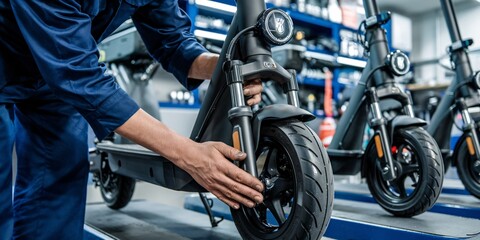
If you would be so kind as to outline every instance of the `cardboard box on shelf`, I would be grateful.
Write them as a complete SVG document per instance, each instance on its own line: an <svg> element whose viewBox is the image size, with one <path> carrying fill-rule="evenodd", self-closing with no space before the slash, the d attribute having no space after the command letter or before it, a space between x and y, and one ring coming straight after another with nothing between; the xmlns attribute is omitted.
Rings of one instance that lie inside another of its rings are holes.
<svg viewBox="0 0 480 240"><path fill-rule="evenodd" d="M359 25L361 21L365 20L365 15L362 2L357 0L339 0L340 7L342 11L342 24L348 27L356 29Z"/></svg>

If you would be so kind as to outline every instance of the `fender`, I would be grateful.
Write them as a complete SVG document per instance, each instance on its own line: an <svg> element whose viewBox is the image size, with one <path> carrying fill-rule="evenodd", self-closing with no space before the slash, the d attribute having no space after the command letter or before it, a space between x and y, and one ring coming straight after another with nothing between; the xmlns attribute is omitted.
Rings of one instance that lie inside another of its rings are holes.
<svg viewBox="0 0 480 240"><path fill-rule="evenodd" d="M387 126L387 130L389 134L390 141L390 145L392 142L394 133L397 129L402 128L413 126L424 126L427 124L425 120L404 115L399 115L388 121Z"/></svg>
<svg viewBox="0 0 480 240"><path fill-rule="evenodd" d="M291 105L285 104L274 104L265 107L257 111L253 117L252 126L252 130L254 138L255 148L258 146L260 136L261 126L264 121L276 121L294 118L299 120L303 122L311 121L311 120L315 119L315 116L309 112L305 110Z"/></svg>
<svg viewBox="0 0 480 240"><path fill-rule="evenodd" d="M393 136L396 130L403 128L414 126L420 126L418 127L424 126L427 124L424 120L417 118L412 117L405 115L398 115L388 121L387 125L387 129L389 136L389 143L391 144L393 141ZM366 168L367 164L366 164L368 152L365 152L362 162L362 168L361 173L362 177L365 176ZM370 142L366 149L370 149L371 145L373 142L371 140Z"/></svg>

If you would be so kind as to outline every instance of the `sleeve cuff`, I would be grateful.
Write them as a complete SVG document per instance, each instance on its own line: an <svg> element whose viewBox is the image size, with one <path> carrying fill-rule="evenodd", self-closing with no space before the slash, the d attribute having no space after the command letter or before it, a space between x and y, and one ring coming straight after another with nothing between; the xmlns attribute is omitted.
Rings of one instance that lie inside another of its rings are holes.
<svg viewBox="0 0 480 240"><path fill-rule="evenodd" d="M203 53L208 52L204 47L194 40L190 40L183 42L172 57L170 62L167 68L167 71L171 72L178 80L187 90L191 90L197 88L203 81L198 80L194 79L188 78L188 73L193 62L199 55Z"/></svg>
<svg viewBox="0 0 480 240"><path fill-rule="evenodd" d="M98 139L101 140L107 136L116 129L120 126L124 124L131 116L139 110L139 106L121 89L117 89L115 93L109 97L98 107L96 111L90 113L84 116L94 131Z"/></svg>

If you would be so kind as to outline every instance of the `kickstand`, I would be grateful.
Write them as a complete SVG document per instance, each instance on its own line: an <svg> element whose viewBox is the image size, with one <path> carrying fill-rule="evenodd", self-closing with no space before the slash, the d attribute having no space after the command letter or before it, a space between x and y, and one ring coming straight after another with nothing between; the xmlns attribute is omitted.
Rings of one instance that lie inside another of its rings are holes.
<svg viewBox="0 0 480 240"><path fill-rule="evenodd" d="M211 226L214 227L218 226L218 222L219 223L225 219L222 217L221 216L219 220L216 220L214 215L213 214L211 209L213 206L213 200L207 197L205 193L199 193L200 198L206 210L210 220Z"/></svg>

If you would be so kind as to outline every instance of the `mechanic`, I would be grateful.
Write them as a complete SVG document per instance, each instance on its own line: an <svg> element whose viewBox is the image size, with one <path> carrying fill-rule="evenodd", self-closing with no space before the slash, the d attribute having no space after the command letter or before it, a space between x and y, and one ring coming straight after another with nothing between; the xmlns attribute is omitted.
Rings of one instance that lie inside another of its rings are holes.
<svg viewBox="0 0 480 240"><path fill-rule="evenodd" d="M87 123L92 127L97 137L101 140L113 131L164 156L192 175L196 181L231 207L239 208L240 204L250 207L263 201L261 182L227 160L243 160L247 155L220 142L197 143L172 131L142 110L115 82L114 77L107 75L105 66L98 62L99 54L97 44L115 30L121 23L131 18L151 54L188 89L196 88L204 79L210 79L219 56L207 52L190 33L191 21L179 7L177 1L143 0L60 0L53 1L33 0L0 0L0 217L0 239L83 239L83 230L88 172ZM258 103L262 89L260 81L256 79L245 86L244 94L250 98L247 103L251 105ZM12 154L14 142L17 154L18 166L12 203Z"/></svg>

